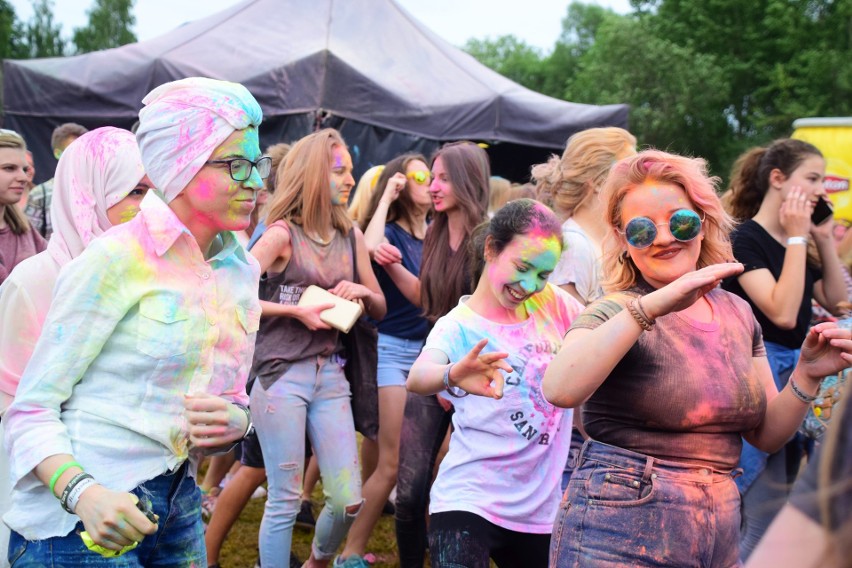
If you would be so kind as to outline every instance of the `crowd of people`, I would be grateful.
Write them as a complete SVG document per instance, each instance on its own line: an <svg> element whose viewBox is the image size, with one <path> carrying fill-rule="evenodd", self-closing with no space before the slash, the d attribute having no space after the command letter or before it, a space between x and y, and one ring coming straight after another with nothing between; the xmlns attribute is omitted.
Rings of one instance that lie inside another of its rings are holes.
<svg viewBox="0 0 852 568"><path fill-rule="evenodd" d="M261 108L241 84L191 77L159 86L145 97L135 131L62 124L51 140L58 162L54 178L36 187L23 135L0 130L0 497L2 565L17 568L52 566L218 566L223 541L253 493L266 498L258 539L259 567L368 567L368 543L383 512L393 510L399 566L480 568L575 567L852 567L852 411L841 391L852 356L851 326L838 325L850 303L848 240L825 209L825 158L809 143L784 138L740 156L724 193L702 159L637 147L637 139L622 128L594 128L571 135L563 154L533 168L525 186L492 175L487 151L470 141L446 143L431 157L409 152L368 170L356 184L352 157L341 134L329 128L260 151ZM302 562L291 552L293 529L307 519L314 532L310 556ZM824 432L818 440L801 432L806 415L822 417ZM319 478L325 500L314 520L309 499ZM357 315L342 324L340 309ZM837 377L826 393L823 379Z"/></svg>

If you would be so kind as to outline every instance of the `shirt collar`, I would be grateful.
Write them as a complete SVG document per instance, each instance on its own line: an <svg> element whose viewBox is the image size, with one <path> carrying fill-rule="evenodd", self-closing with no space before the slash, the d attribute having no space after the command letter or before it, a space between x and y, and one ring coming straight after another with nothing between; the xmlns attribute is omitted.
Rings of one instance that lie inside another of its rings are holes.
<svg viewBox="0 0 852 568"><path fill-rule="evenodd" d="M186 234L189 238L194 239L192 234L156 192L152 190L147 192L140 205L140 211L139 215L143 218L153 242L156 254L160 257L175 244L181 234ZM231 231L224 231L220 234L222 245L222 249L209 260L221 261L232 255L249 265L245 250Z"/></svg>

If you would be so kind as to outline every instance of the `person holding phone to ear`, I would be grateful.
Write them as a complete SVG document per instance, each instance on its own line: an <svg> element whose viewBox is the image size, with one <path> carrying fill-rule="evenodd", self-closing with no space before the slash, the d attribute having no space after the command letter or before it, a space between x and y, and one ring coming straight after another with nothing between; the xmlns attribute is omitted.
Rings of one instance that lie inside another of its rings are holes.
<svg viewBox="0 0 852 568"><path fill-rule="evenodd" d="M835 311L839 302L848 300L840 263L833 242L833 222L824 191L825 160L817 148L806 142L793 139L780 139L765 147L751 149L738 159L732 172L730 189L725 198L730 214L742 223L732 234L734 257L745 266L743 273L725 282L725 289L743 298L750 304L763 330L768 358L778 390L783 389L799 357L800 347L808 332L812 297L831 312ZM740 462L745 474L736 480L744 499L745 530L741 544L742 556L745 560L785 501L803 453L802 443L794 440L771 457L746 443Z"/></svg>

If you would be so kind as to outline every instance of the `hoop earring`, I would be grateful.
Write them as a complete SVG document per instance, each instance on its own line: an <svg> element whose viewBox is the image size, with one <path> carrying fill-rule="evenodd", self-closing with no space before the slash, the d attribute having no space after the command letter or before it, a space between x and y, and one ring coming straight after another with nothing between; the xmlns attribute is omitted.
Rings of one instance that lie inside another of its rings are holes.
<svg viewBox="0 0 852 568"><path fill-rule="evenodd" d="M628 251L625 250L618 258L617 261L620 264L624 264L625 260L629 257Z"/></svg>

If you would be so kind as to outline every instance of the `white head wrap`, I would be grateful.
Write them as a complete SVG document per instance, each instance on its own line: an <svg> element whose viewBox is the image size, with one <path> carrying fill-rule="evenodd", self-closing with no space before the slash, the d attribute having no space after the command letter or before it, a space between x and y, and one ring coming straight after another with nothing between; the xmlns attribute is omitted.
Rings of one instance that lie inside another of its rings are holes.
<svg viewBox="0 0 852 568"><path fill-rule="evenodd" d="M88 132L75 140L63 153L57 166L50 212L53 229L47 248L52 258L62 266L80 254L91 241L112 226L107 217L107 210L125 198L136 186L145 175L141 157L134 135L128 131L112 127L103 127Z"/></svg>
<svg viewBox="0 0 852 568"><path fill-rule="evenodd" d="M147 174L168 203L175 198L203 166L214 150L235 131L259 125L262 119L262 111L254 97L240 84L206 78L194 77L167 83L156 88L143 99L144 108L140 111L137 137Z"/></svg>

